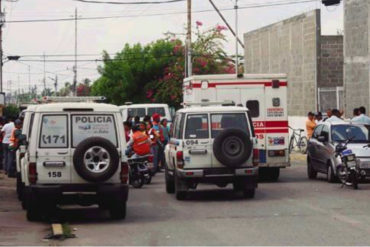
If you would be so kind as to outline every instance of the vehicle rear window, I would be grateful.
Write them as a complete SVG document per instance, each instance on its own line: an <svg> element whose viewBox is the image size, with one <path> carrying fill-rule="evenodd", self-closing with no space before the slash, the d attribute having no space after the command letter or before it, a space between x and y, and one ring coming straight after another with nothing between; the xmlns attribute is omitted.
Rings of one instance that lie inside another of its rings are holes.
<svg viewBox="0 0 370 247"><path fill-rule="evenodd" d="M209 138L208 119L208 115L206 114L201 114L197 115L188 115L187 118L185 133L185 139L207 139Z"/></svg>
<svg viewBox="0 0 370 247"><path fill-rule="evenodd" d="M116 147L118 145L117 140L116 127L113 115L101 115L97 114L91 115L90 114L86 115L72 115L72 147L76 147L80 142L90 137L101 137L106 139L113 143Z"/></svg>
<svg viewBox="0 0 370 247"><path fill-rule="evenodd" d="M145 110L145 108L128 108L128 116L131 117L137 117L135 116L144 117L146 115Z"/></svg>
<svg viewBox="0 0 370 247"><path fill-rule="evenodd" d="M239 129L249 133L248 122L247 124L246 114L244 113L224 113L222 114L212 114L211 116L212 138L214 138L222 131L226 129Z"/></svg>
<svg viewBox="0 0 370 247"><path fill-rule="evenodd" d="M255 100L249 100L248 102L247 100L246 107L249 109L251 117L254 118L255 118L259 117L260 113L259 101Z"/></svg>
<svg viewBox="0 0 370 247"><path fill-rule="evenodd" d="M343 142L350 138L352 140L349 142L368 143L370 142L370 126L368 125L363 126L343 125L336 125L332 127L332 140L335 142Z"/></svg>
<svg viewBox="0 0 370 247"><path fill-rule="evenodd" d="M40 145L39 143L40 148L68 148L68 137L67 133L68 133L67 115L43 115L42 120L40 138Z"/></svg>
<svg viewBox="0 0 370 247"><path fill-rule="evenodd" d="M151 116L155 113L156 113L162 116L163 117L165 117L166 116L165 109L164 107L152 107L148 108L148 115Z"/></svg>

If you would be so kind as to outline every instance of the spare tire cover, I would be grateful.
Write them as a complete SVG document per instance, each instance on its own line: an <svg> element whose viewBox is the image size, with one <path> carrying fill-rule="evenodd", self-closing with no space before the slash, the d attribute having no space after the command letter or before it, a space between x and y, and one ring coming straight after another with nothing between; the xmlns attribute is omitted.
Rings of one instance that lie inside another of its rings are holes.
<svg viewBox="0 0 370 247"><path fill-rule="evenodd" d="M248 160L252 152L253 144L251 140L249 135L244 131L240 129L226 129L217 135L217 136L214 140L213 147L213 151L216 158L220 163L224 165L232 168L239 167Z"/></svg>
<svg viewBox="0 0 370 247"><path fill-rule="evenodd" d="M107 180L113 176L117 170L119 166L119 155L116 147L109 140L99 137L92 137L86 139L78 144L75 150L73 157L73 161L74 167L77 173L84 179L91 182L103 182Z"/></svg>

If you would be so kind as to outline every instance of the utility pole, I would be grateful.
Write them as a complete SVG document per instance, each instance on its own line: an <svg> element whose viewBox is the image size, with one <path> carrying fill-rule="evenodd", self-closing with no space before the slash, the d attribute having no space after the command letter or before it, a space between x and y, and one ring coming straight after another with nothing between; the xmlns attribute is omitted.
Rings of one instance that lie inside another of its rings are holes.
<svg viewBox="0 0 370 247"><path fill-rule="evenodd" d="M73 90L73 95L76 96L77 94L77 33L77 7L75 10L75 56L74 73Z"/></svg>
<svg viewBox="0 0 370 247"><path fill-rule="evenodd" d="M29 94L31 94L31 69L29 64L28 67L28 78L29 90Z"/></svg>
<svg viewBox="0 0 370 247"><path fill-rule="evenodd" d="M239 65L239 59L238 55L239 51L238 46L238 0L235 0L235 32L235 46L236 50L235 59L235 72L238 77Z"/></svg>
<svg viewBox="0 0 370 247"><path fill-rule="evenodd" d="M0 92L3 92L3 53L2 42L3 38L2 29L4 25L5 19L5 15L2 10L2 0L0 0L0 34L0 59L1 57L0 66Z"/></svg>
<svg viewBox="0 0 370 247"><path fill-rule="evenodd" d="M45 52L43 56L44 68L44 74L43 81L44 89L44 93L46 93L46 59Z"/></svg>
<svg viewBox="0 0 370 247"><path fill-rule="evenodd" d="M55 94L57 94L58 88L58 77L56 74L55 79L55 84L54 82L55 90Z"/></svg>
<svg viewBox="0 0 370 247"><path fill-rule="evenodd" d="M192 40L192 0L187 0L187 29L186 48L186 61L187 59L186 65L187 65L186 77L190 77L192 74L192 46L191 48Z"/></svg>

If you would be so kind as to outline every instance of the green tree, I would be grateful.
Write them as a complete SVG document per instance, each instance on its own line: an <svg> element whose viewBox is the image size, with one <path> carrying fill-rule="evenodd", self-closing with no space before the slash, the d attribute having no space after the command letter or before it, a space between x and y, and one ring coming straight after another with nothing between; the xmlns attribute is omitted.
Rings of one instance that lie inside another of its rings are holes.
<svg viewBox="0 0 370 247"><path fill-rule="evenodd" d="M19 108L15 105L14 104L10 104L6 106L3 110L3 116L4 116L8 118L17 118L20 112Z"/></svg>
<svg viewBox="0 0 370 247"><path fill-rule="evenodd" d="M122 104L127 101L138 102L163 102L173 106L179 107L182 100L182 84L184 77L184 46L183 42L175 37L167 37L144 46L138 44L131 46L126 44L123 50L116 54L112 59L105 51L103 54L104 65L98 68L101 75L99 79L95 81L91 88L92 95L98 95L107 97L108 101L115 104ZM201 30L201 26L197 23L197 28L195 34L197 38L192 45L193 55L193 74L200 74L234 73L233 61L227 57L222 44L226 41L223 31L225 27L219 26L206 30Z"/></svg>

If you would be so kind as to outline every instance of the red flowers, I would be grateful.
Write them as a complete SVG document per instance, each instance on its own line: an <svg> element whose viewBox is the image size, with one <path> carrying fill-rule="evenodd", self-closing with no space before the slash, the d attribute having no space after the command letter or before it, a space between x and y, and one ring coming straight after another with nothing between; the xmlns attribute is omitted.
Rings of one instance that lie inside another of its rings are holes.
<svg viewBox="0 0 370 247"><path fill-rule="evenodd" d="M199 27L203 25L204 24L200 21L196 21L197 28L198 27Z"/></svg>

